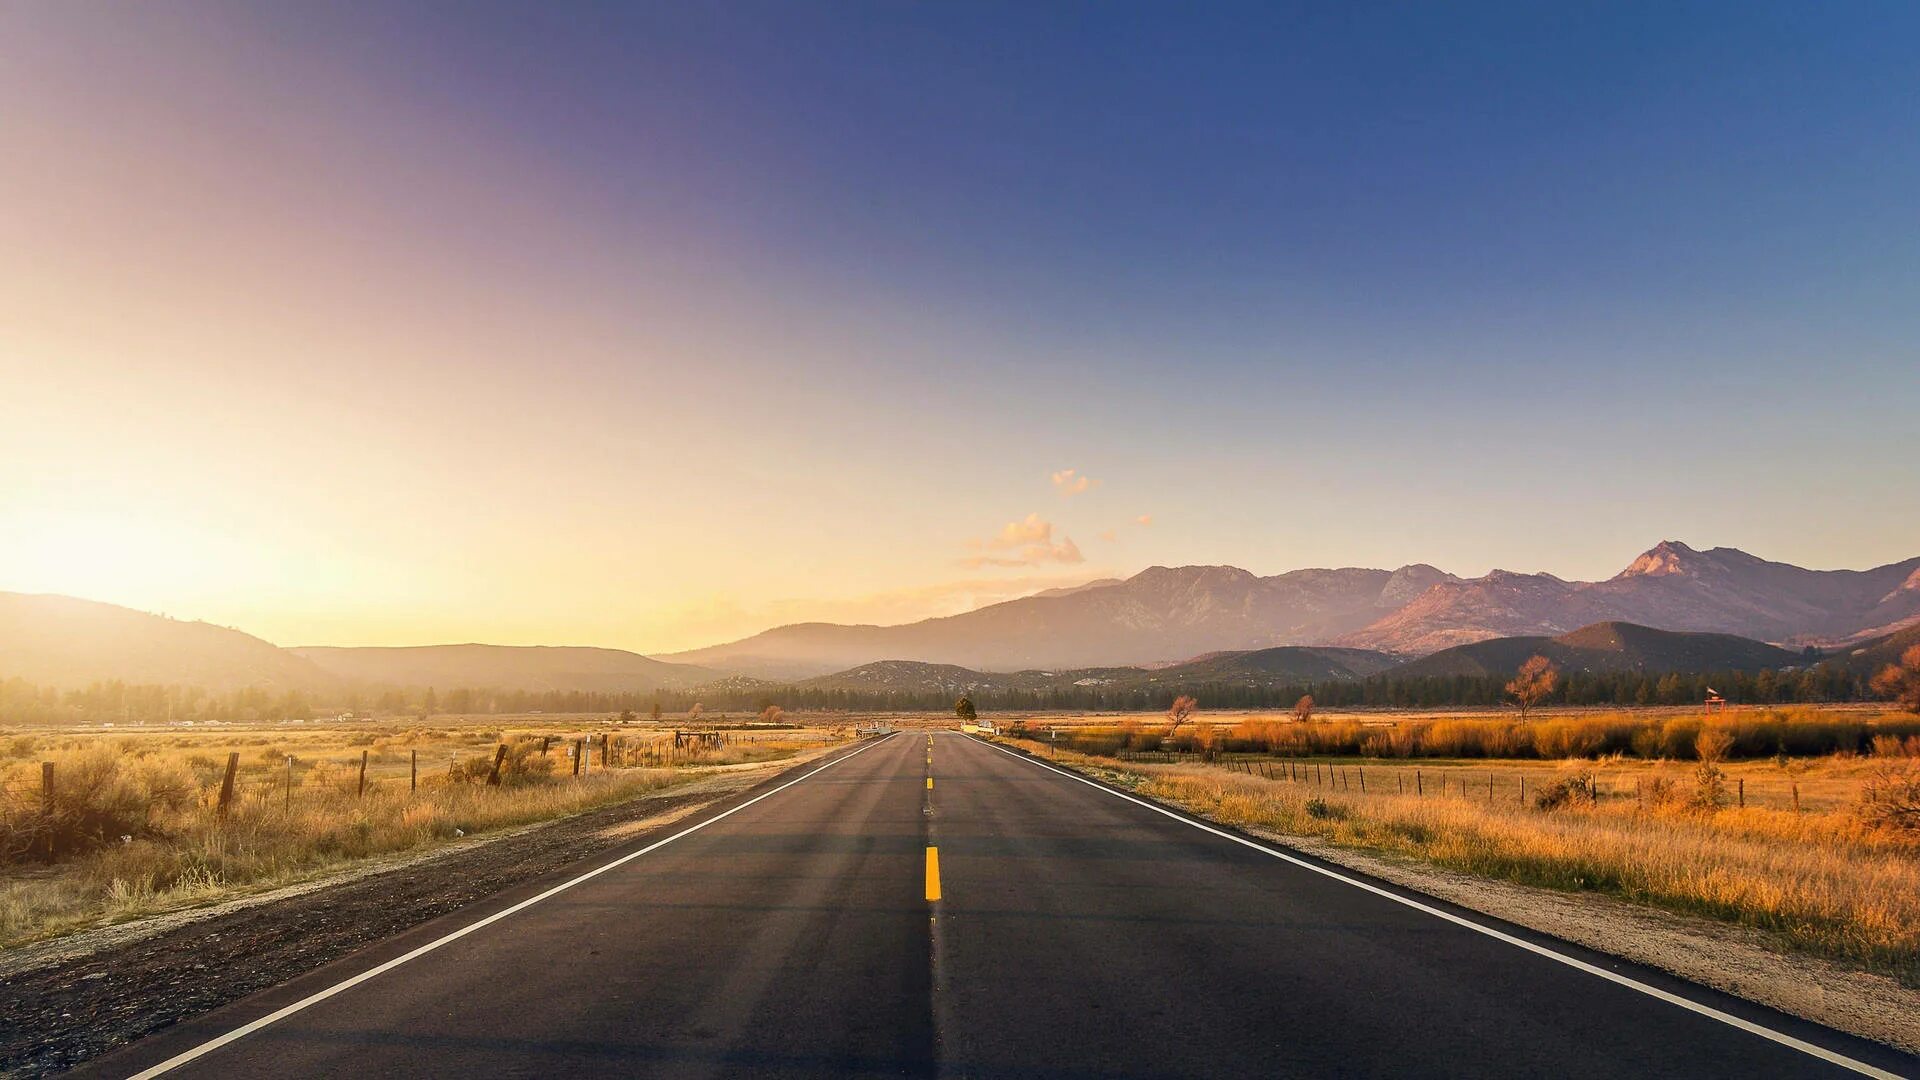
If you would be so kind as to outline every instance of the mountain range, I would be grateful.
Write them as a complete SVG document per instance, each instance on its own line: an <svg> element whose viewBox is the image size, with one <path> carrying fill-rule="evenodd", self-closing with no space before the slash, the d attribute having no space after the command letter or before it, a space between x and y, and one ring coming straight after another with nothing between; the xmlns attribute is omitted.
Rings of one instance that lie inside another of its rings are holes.
<svg viewBox="0 0 1920 1080"><path fill-rule="evenodd" d="M1304 569L1265 578L1232 566L1152 567L1123 581L1003 602L962 614L893 626L811 623L782 626L730 644L668 655L662 658L779 680L829 673L879 659L906 659L996 671L1124 665L1179 660L1207 652L1324 643L1368 627L1437 585L1458 580L1432 566L1412 565L1391 571L1376 569Z"/></svg>
<svg viewBox="0 0 1920 1080"><path fill-rule="evenodd" d="M690 665L669 663L619 649L571 646L513 646L463 644L413 647L300 647L289 650L334 676L357 684L384 687L475 687L523 691L572 690L595 692L647 692L658 689L683 689L721 679L725 673Z"/></svg>
<svg viewBox="0 0 1920 1080"><path fill-rule="evenodd" d="M1768 644L1727 634L1659 630L1626 623L1605 621L1556 637L1526 636L1495 639L1458 646L1406 662L1380 652L1345 648L1296 646L1215 653L1175 665L991 673L950 665L895 660L874 663L796 683L796 689L920 695L1044 690L1086 685L1118 690L1164 687L1250 686L1285 687L1314 683L1358 681L1378 674L1394 678L1510 676L1529 656L1544 655L1564 673L1699 673L1792 668L1807 663L1809 657ZM1860 653L1870 663L1888 649L1878 641ZM1906 636L1920 636L1919 626Z"/></svg>
<svg viewBox="0 0 1920 1080"><path fill-rule="evenodd" d="M1702 551L1668 540L1642 554L1611 579L1589 583L1501 570L1465 579L1424 564L1385 569L1303 569L1264 578L1233 566L1152 567L1124 580L1105 580L992 605L964 614L892 626L811 623L783 626L731 643L655 658L617 649L469 644L404 648L280 647L235 629L173 619L72 597L0 593L0 676L66 688L103 680L199 685L215 691L251 686L322 693L347 687L449 687L646 692L709 685L728 677L790 683L830 676L848 682L966 685L990 672L1011 672L1008 684L1044 685L1068 672L1078 679L1158 680L1169 666L1193 681L1291 683L1372 675L1426 656L1406 672L1456 673L1511 670L1517 651L1542 652L1569 666L1694 663L1688 655L1716 657L1712 667L1781 666L1799 657L1776 646L1815 645L1868 663L1887 645L1870 640L1920 625L1920 557L1867 570L1808 570L1723 547ZM1745 641L1666 640L1650 637L1662 630L1731 636Z"/></svg>
<svg viewBox="0 0 1920 1080"><path fill-rule="evenodd" d="M1413 657L1496 637L1560 635L1597 622L1618 621L1665 629L1721 633L1791 645L1838 645L1886 633L1920 618L1920 557L1868 570L1812 570L1764 560L1730 547L1698 551L1675 540L1651 548L1605 582L1570 582L1548 574L1499 570L1468 580L1420 563L1395 569L1300 569L1267 578L1230 566L1153 567L1125 580L1000 603L963 614L894 626L852 626L809 622L780 627L731 643L669 655L665 659L782 680L829 673L880 659L904 659L999 671L1165 663L1214 651L1260 649L1283 645L1335 645Z"/></svg>

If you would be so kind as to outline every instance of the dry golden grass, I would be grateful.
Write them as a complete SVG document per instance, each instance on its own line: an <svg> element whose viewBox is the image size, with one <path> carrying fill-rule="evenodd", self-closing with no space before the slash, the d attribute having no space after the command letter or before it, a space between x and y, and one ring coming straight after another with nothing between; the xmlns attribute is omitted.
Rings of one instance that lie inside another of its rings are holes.
<svg viewBox="0 0 1920 1080"><path fill-rule="evenodd" d="M1579 798L1558 810L1542 811L1513 797L1487 801L1481 789L1417 796L1371 781L1369 791L1252 776L1215 765L1152 765L1062 753L1060 759L1142 793L1225 823L1305 836L1493 878L1565 890L1585 890L1768 930L1791 948L1858 962L1920 982L1920 834L1871 826L1846 809L1799 813L1771 808L1690 809L1691 774L1674 773L1675 797L1650 806L1617 789L1593 803ZM1869 767L1856 761L1828 761L1809 766L1801 779L1859 792ZM1579 761L1561 775L1590 770L1593 764ZM1472 768L1485 778L1489 763L1479 762Z"/></svg>
<svg viewBox="0 0 1920 1080"><path fill-rule="evenodd" d="M371 856L416 850L456 837L571 815L699 779L717 765L782 759L838 741L836 733L817 730L740 733L730 743L697 753L666 754L653 736L629 736L613 744L613 769L593 750L586 776L574 777L564 749L587 731L533 733L478 728L462 730L319 730L265 735L224 733L117 736L35 736L27 747L17 737L6 747L14 756L0 762L0 782L10 792L0 830L30 841L44 828L38 786L41 761L53 761L65 855L50 867L23 856L16 841L12 865L0 865L0 948L64 932L300 881ZM229 752L241 753L242 769L234 800L223 822L213 811ZM501 785L485 785L496 744L512 745ZM368 752L370 784L359 796L360 750ZM419 789L410 791L411 752L421 751ZM286 755L295 756L293 797L288 800ZM548 754L539 753L542 735L553 735Z"/></svg>

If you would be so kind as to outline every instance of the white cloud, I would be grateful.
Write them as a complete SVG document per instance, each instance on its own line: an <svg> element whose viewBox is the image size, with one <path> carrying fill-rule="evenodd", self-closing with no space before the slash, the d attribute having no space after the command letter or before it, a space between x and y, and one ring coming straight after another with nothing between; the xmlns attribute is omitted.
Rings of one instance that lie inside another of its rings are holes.
<svg viewBox="0 0 1920 1080"><path fill-rule="evenodd" d="M1051 473L1051 480L1056 489L1065 496L1071 496L1085 492L1097 485L1097 481L1073 468L1068 468Z"/></svg>
<svg viewBox="0 0 1920 1080"><path fill-rule="evenodd" d="M966 546L971 550L983 553L960 559L959 565L976 569L987 566L1012 567L1035 566L1047 563L1082 564L1086 559L1072 539L1064 536L1055 541L1053 524L1032 513L1022 520L1008 523L993 537L987 540L969 540Z"/></svg>

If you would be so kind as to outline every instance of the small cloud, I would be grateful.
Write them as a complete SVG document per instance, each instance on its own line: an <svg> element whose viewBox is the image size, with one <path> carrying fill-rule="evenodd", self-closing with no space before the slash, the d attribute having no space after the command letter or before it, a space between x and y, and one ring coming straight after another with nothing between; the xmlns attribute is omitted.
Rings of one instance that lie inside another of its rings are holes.
<svg viewBox="0 0 1920 1080"><path fill-rule="evenodd" d="M1032 566L1048 563L1077 564L1086 560L1071 538L1062 536L1058 541L1054 540L1052 523L1042 520L1036 512L1021 521L1008 523L993 537L987 540L969 540L966 545L969 550L1000 554L979 554L959 560L960 565L975 569L987 566L1013 567Z"/></svg>
<svg viewBox="0 0 1920 1080"><path fill-rule="evenodd" d="M1086 492L1099 482L1072 468L1052 472L1051 480L1056 489L1064 496L1071 496Z"/></svg>
<svg viewBox="0 0 1920 1080"><path fill-rule="evenodd" d="M993 539L987 542L987 546L998 549L1016 548L1022 545L1051 542L1053 525L1039 517L1038 513L1031 513L1023 520L1006 524Z"/></svg>
<svg viewBox="0 0 1920 1080"><path fill-rule="evenodd" d="M1135 520L1136 524L1143 527L1148 527L1152 525L1153 521L1153 515L1149 514L1144 514L1139 516Z"/></svg>
<svg viewBox="0 0 1920 1080"><path fill-rule="evenodd" d="M1118 538L1118 534L1117 530L1111 528L1103 531L1099 534L1101 539L1108 542L1115 542Z"/></svg>

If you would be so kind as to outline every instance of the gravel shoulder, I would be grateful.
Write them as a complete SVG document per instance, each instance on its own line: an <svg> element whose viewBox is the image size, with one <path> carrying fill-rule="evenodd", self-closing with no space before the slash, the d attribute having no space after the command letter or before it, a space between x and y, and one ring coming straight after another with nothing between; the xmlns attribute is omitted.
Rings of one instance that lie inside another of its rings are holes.
<svg viewBox="0 0 1920 1080"><path fill-rule="evenodd" d="M689 784L554 821L478 836L426 852L372 861L317 880L187 911L174 912L9 951L0 958L0 1077L50 1076L170 1026L290 979L510 887L552 874L595 854L634 843L643 835L826 753L826 749L753 768L730 770Z"/></svg>

